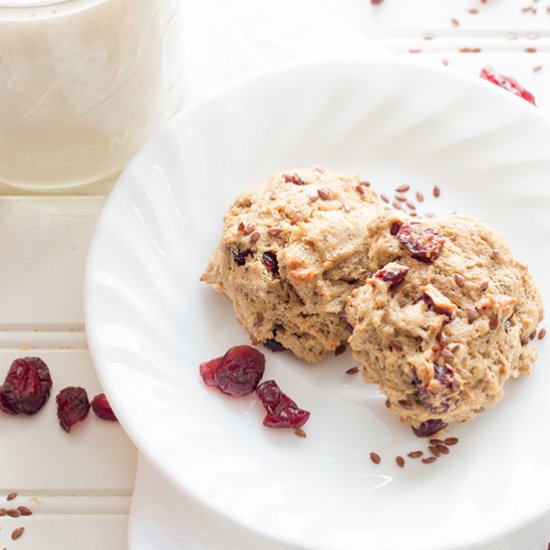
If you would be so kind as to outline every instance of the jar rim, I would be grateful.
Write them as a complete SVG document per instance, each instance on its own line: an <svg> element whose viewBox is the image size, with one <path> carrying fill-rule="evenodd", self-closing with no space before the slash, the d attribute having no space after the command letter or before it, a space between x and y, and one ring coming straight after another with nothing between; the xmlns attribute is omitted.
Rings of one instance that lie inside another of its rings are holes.
<svg viewBox="0 0 550 550"><path fill-rule="evenodd" d="M23 20L28 17L32 17L32 19L39 19L43 17L48 17L64 15L71 12L89 8L105 2L107 0L0 0L0 20L10 19Z"/></svg>

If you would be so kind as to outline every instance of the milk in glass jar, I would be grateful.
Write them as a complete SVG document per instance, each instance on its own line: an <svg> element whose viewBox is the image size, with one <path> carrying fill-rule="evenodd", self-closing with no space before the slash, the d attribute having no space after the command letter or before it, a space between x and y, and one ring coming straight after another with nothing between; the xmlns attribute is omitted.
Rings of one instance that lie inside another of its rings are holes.
<svg viewBox="0 0 550 550"><path fill-rule="evenodd" d="M179 107L182 81L179 0L0 0L0 181L18 187L40 189L68 187L95 181L119 172L154 130Z"/></svg>

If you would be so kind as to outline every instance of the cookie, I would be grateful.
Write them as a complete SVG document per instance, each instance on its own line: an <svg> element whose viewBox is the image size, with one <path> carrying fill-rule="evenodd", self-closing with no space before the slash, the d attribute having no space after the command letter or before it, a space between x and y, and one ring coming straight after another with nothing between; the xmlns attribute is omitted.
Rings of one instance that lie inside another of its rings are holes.
<svg viewBox="0 0 550 550"><path fill-rule="evenodd" d="M275 351L289 348L296 356L313 363L319 362L327 351L334 350L350 336L342 316L345 301L354 289L364 284L369 274L368 265L369 252L366 225L382 208L375 194L356 176L340 174L314 167L283 172L270 178L236 200L225 216L222 237L201 279L210 284L232 302L237 319L249 333L253 341L262 342Z"/></svg>
<svg viewBox="0 0 550 550"><path fill-rule="evenodd" d="M434 435L451 422L466 422L497 403L504 396L503 386L508 379L529 373L537 355L531 339L544 315L541 298L525 265L514 258L503 237L482 221L465 215L417 220L396 212L387 212L378 216L368 224L369 262L373 274L364 285L353 292L346 302L346 318L354 329L349 341L355 357L363 367L363 375L366 383L376 383L387 397L387 406L413 427L418 436Z"/></svg>

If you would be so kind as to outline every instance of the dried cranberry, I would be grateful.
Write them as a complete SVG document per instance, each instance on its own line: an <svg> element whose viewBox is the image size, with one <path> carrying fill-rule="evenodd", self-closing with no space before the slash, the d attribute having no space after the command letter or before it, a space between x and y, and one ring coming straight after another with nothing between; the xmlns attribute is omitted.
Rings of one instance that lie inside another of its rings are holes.
<svg viewBox="0 0 550 550"><path fill-rule="evenodd" d="M393 263L379 270L374 276L384 282L390 282L389 289L393 290L399 286L404 280L406 276L409 271L409 268L395 263Z"/></svg>
<svg viewBox="0 0 550 550"><path fill-rule="evenodd" d="M14 360L9 370L1 390L1 400L5 408L11 409L14 413L21 413L31 415L40 410L50 396L50 391L52 386L52 382L49 370L46 364L39 357L27 357Z"/></svg>
<svg viewBox="0 0 550 550"><path fill-rule="evenodd" d="M418 427L411 426L413 433L418 437L429 437L435 434L447 426L441 419L431 419L421 423Z"/></svg>
<svg viewBox="0 0 550 550"><path fill-rule="evenodd" d="M80 387L67 387L60 391L56 397L57 407L57 414L61 426L65 431L70 432L73 425L84 420L88 414L90 406L86 390Z"/></svg>
<svg viewBox="0 0 550 550"><path fill-rule="evenodd" d="M229 252L233 258L236 263L240 266L241 266L245 265L246 259L246 257L252 254L251 250L240 251L236 251L234 250L230 247L228 247Z"/></svg>
<svg viewBox="0 0 550 550"><path fill-rule="evenodd" d="M264 341L263 344L266 348L273 352L280 352L285 351L288 349L285 347L279 342L274 338L271 338Z"/></svg>
<svg viewBox="0 0 550 550"><path fill-rule="evenodd" d="M262 256L261 260L263 265L269 270L273 276L278 275L279 271L278 268L278 262L277 258L275 254L271 252L265 252Z"/></svg>
<svg viewBox="0 0 550 550"><path fill-rule="evenodd" d="M295 185L303 186L306 183L296 174L292 174L294 175L283 175L284 181L288 183L292 183Z"/></svg>
<svg viewBox="0 0 550 550"><path fill-rule="evenodd" d="M310 412L299 408L294 401L281 391L275 380L264 381L257 389L256 392L267 413L262 423L267 427L284 428L300 428L306 423L310 416Z"/></svg>
<svg viewBox="0 0 550 550"><path fill-rule="evenodd" d="M426 293L422 293L413 303L415 304L422 301L426 304L428 308L434 312L439 315L446 315L448 318L449 323L455 316L455 310L449 307L443 307L448 304L437 304L434 300L430 295Z"/></svg>
<svg viewBox="0 0 550 550"><path fill-rule="evenodd" d="M436 364L434 367L434 379L438 381L440 385L448 388L452 389L454 384L453 383L455 380L455 374L453 369L449 365L441 366Z"/></svg>
<svg viewBox="0 0 550 550"><path fill-rule="evenodd" d="M248 394L255 390L259 383L263 375L265 368L265 358L261 352L249 346L237 346L229 349L224 356L219 357L203 363L200 366L200 373L206 385L219 388L224 394L240 396Z"/></svg>
<svg viewBox="0 0 550 550"><path fill-rule="evenodd" d="M480 76L484 79L495 84L533 104L536 105L534 96L524 88L513 78L498 73L491 67L486 67L482 69Z"/></svg>
<svg viewBox="0 0 550 550"><path fill-rule="evenodd" d="M97 416L102 419L110 421L118 421L104 393L102 393L95 396L92 401L91 404L92 409Z"/></svg>
<svg viewBox="0 0 550 550"><path fill-rule="evenodd" d="M17 414L6 401L1 392L1 386L0 388L0 411L5 413L8 414Z"/></svg>
<svg viewBox="0 0 550 550"><path fill-rule="evenodd" d="M200 364L199 370L205 384L212 387L217 387L217 384L214 378L214 374L219 365L223 359L224 356L221 356Z"/></svg>
<svg viewBox="0 0 550 550"><path fill-rule="evenodd" d="M397 235L402 224L397 222L395 222L391 224L390 229L390 234L394 236Z"/></svg>
<svg viewBox="0 0 550 550"><path fill-rule="evenodd" d="M441 253L444 245L445 240L443 236L428 227L425 227L418 223L414 222L403 224L397 234L398 240L402 243L413 258L426 263L430 263L437 259Z"/></svg>

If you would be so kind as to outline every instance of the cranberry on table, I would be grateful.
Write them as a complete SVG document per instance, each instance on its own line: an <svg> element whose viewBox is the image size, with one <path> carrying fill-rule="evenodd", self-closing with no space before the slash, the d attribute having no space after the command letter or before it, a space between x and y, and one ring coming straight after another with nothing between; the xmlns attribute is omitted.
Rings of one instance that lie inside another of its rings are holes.
<svg viewBox="0 0 550 550"><path fill-rule="evenodd" d="M57 407L57 413L61 427L66 431L70 432L72 427L77 423L82 421L87 417L90 407L90 405L86 390L80 387L67 387L60 391L56 397Z"/></svg>
<svg viewBox="0 0 550 550"><path fill-rule="evenodd" d="M256 389L264 373L265 367L265 357L261 352L250 346L243 345L230 348L223 357L219 357L200 365L200 373L206 385L218 387L224 393L235 396L241 396L250 394Z"/></svg>
<svg viewBox="0 0 550 550"><path fill-rule="evenodd" d="M44 361L37 357L26 357L17 359L12 363L0 392L0 408L5 412L21 413L31 415L39 411L50 396L52 382L49 369Z"/></svg>
<svg viewBox="0 0 550 550"><path fill-rule="evenodd" d="M104 393L102 393L95 396L92 401L91 404L92 409L97 416L102 419L110 421L118 421L112 409L108 400Z"/></svg>
<svg viewBox="0 0 550 550"><path fill-rule="evenodd" d="M289 397L283 393L275 381L271 380L264 382L258 386L256 392L267 413L262 423L267 427L282 428L291 428L295 429L300 428L306 423L310 416L310 412L302 409Z"/></svg>

